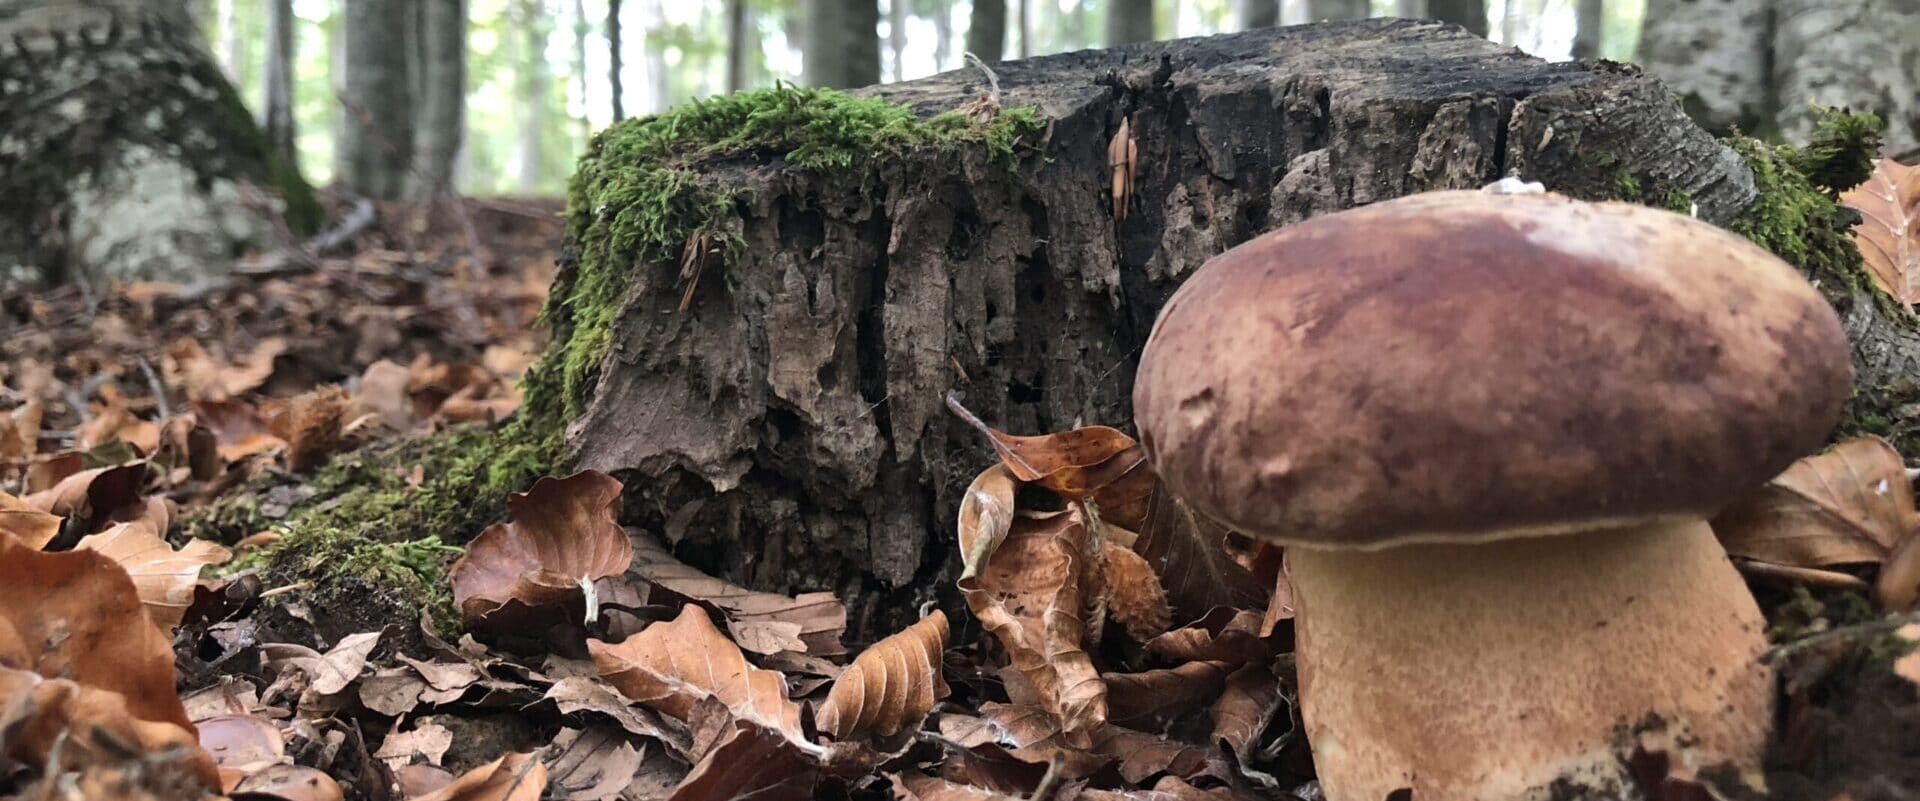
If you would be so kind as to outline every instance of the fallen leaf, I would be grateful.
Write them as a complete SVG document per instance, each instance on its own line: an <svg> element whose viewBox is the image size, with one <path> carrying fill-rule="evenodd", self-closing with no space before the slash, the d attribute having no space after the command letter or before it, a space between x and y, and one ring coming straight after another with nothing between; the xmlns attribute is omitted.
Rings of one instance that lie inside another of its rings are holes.
<svg viewBox="0 0 1920 801"><path fill-rule="evenodd" d="M105 555L90 551L39 553L9 539L0 539L0 665L27 668L42 676L65 679L122 696L130 713L139 720L173 724L191 735L194 730L175 688L174 658L169 638L146 622L141 600L128 574Z"/></svg>
<svg viewBox="0 0 1920 801"><path fill-rule="evenodd" d="M1882 565L1874 587L1874 594L1883 609L1893 612L1908 612L1920 604L1920 531L1908 535L1895 546Z"/></svg>
<svg viewBox="0 0 1920 801"><path fill-rule="evenodd" d="M1260 613L1248 610L1217 607L1190 625L1155 637L1144 644L1147 652L1176 661L1217 661L1235 665L1264 661L1272 656L1272 647L1262 640L1259 634L1262 617Z"/></svg>
<svg viewBox="0 0 1920 801"><path fill-rule="evenodd" d="M1097 467L1106 468L1098 475L1109 480L1130 470L1131 464L1122 470L1108 462L1126 453L1135 465L1144 459L1144 452L1136 449L1134 440L1124 432L1105 426L1083 427L1064 432L1035 436L1011 435L990 427L959 403L956 395L948 394L946 403L952 412L984 434L1014 477L1024 482L1037 483L1073 500L1082 500L1105 483L1089 480L1089 471Z"/></svg>
<svg viewBox="0 0 1920 801"><path fill-rule="evenodd" d="M597 727L588 730L565 729L554 739L554 749L547 759L550 781L564 797L576 801L602 801L620 796L643 763L642 752L624 740L616 729Z"/></svg>
<svg viewBox="0 0 1920 801"><path fill-rule="evenodd" d="M1066 775L1077 778L1086 777L1108 764L1114 764L1126 781L1138 783L1159 774L1190 776L1205 764L1208 754L1206 750L1117 725L1104 725L1086 745L1074 744L1049 713L1039 708L987 702L979 707L980 717L991 724L987 741L1010 747L1010 755L1030 763L1043 764L1056 756L1062 759L1062 768ZM963 744L972 745L983 742L976 737L973 741L947 733L958 734L943 720L942 733Z"/></svg>
<svg viewBox="0 0 1920 801"><path fill-rule="evenodd" d="M360 681L356 693L362 704L371 710L385 716L398 718L412 711L421 704L423 692L427 690L427 683L417 672L404 668L380 669Z"/></svg>
<svg viewBox="0 0 1920 801"><path fill-rule="evenodd" d="M249 354L230 364L223 364L214 359L195 339L183 338L175 340L162 360L162 371L169 384L180 387L190 400L223 400L249 392L264 384L273 373L275 359L287 349L287 342L278 336L260 340Z"/></svg>
<svg viewBox="0 0 1920 801"><path fill-rule="evenodd" d="M1863 184L1840 195L1840 202L1859 211L1863 220L1853 228L1852 236L1862 255L1869 275L1877 287L1911 311L1920 296L1920 167L1904 165L1891 158L1882 158L1876 161L1874 170Z"/></svg>
<svg viewBox="0 0 1920 801"><path fill-rule="evenodd" d="M1816 455L1800 459L1750 499L1728 509L1712 520L1712 526L1729 555L1789 566L1816 568L1839 564L1877 564L1920 523L1902 459L1889 443L1877 437L1862 437L1839 443Z"/></svg>
<svg viewBox="0 0 1920 801"><path fill-rule="evenodd" d="M1137 536L1130 547L1147 561L1159 578L1175 619L1195 619L1218 607L1256 609L1267 605L1271 587L1230 557L1222 546L1229 529L1199 514L1163 486L1149 464L1142 463L1095 494L1094 499L1105 522L1134 532Z"/></svg>
<svg viewBox="0 0 1920 801"><path fill-rule="evenodd" d="M1171 623L1171 613L1164 590L1150 565L1137 553L1110 540L1102 540L1098 554L1101 583L1105 592L1109 617L1123 625L1136 642L1144 643L1167 631Z"/></svg>
<svg viewBox="0 0 1920 801"><path fill-rule="evenodd" d="M782 732L766 728L746 719L733 721L731 732L708 751L668 797L668 801L733 801L740 798L758 801L811 801L818 776L817 763L797 747L797 743Z"/></svg>
<svg viewBox="0 0 1920 801"><path fill-rule="evenodd" d="M766 622L793 623L801 626L797 635L806 645L808 654L819 657L834 657L846 653L840 639L846 627L846 607L830 592L809 593L793 596L751 590L704 573L677 560L650 535L633 530L628 536L634 555L630 575L691 601L711 606L727 619L731 629Z"/></svg>
<svg viewBox="0 0 1920 801"><path fill-rule="evenodd" d="M1111 196L1113 217L1118 221L1124 221L1128 215L1131 199L1135 192L1139 160L1137 139L1132 129L1130 117L1123 117L1116 132L1109 142L1108 151L1109 166L1111 174Z"/></svg>
<svg viewBox="0 0 1920 801"><path fill-rule="evenodd" d="M1004 539L1013 521L1015 510L1016 479L1004 463L996 463L976 476L960 501L957 530L963 568L959 578L965 579L974 576Z"/></svg>
<svg viewBox="0 0 1920 801"><path fill-rule="evenodd" d="M419 422L409 390L411 375L409 368L389 360L382 359L368 366L359 379L345 411L345 419L358 419L367 415L374 415L380 423L395 431L406 432L418 428Z"/></svg>
<svg viewBox="0 0 1920 801"><path fill-rule="evenodd" d="M689 603L675 620L655 624L616 645L589 639L588 649L601 676L627 697L677 720L688 722L694 705L707 696L717 699L739 718L753 722L800 742L799 706L787 697L785 680L779 673L750 666L739 648L716 629L704 609Z"/></svg>
<svg viewBox="0 0 1920 801"><path fill-rule="evenodd" d="M242 780L282 761L285 756L285 738L278 726L271 721L251 714L229 714L216 716L196 722L199 744L213 759L219 771L223 792L231 792Z"/></svg>
<svg viewBox="0 0 1920 801"><path fill-rule="evenodd" d="M1211 708L1213 725L1210 741L1227 743L1236 754L1247 754L1261 732L1265 730L1284 700L1277 679L1266 664L1250 664L1241 667L1228 677L1224 690Z"/></svg>
<svg viewBox="0 0 1920 801"><path fill-rule="evenodd" d="M314 768L296 765L276 765L247 777L232 790L236 801L260 799L278 799L282 801L342 801L344 794L337 782L325 773Z"/></svg>
<svg viewBox="0 0 1920 801"><path fill-rule="evenodd" d="M39 433L43 416L43 405L37 400L30 396L25 403L0 416L0 464L8 464L26 461L37 453Z"/></svg>
<svg viewBox="0 0 1920 801"><path fill-rule="evenodd" d="M628 733L660 741L676 754L691 761L693 753L689 735L685 728L662 720L648 708L636 706L600 679L581 676L569 676L558 680L547 691L543 698L553 701L562 714L570 715L582 712L592 712L612 720Z"/></svg>
<svg viewBox="0 0 1920 801"><path fill-rule="evenodd" d="M257 407L245 401L229 400L225 401L195 401L193 405L195 417L213 432L217 446L216 450L219 458L227 462L238 462L259 454L279 451L287 447L286 441L270 432Z"/></svg>
<svg viewBox="0 0 1920 801"><path fill-rule="evenodd" d="M1017 517L1005 541L977 576L959 581L963 596L977 619L1003 644L1012 662L1038 693L1044 708L1059 723L1072 744L1087 744L1106 721L1106 690L1084 649L1086 626L1079 616L1082 608L1080 585L1083 571L1089 570L1087 530L1075 512Z"/></svg>
<svg viewBox="0 0 1920 801"><path fill-rule="evenodd" d="M149 456L157 451L160 441L160 427L153 422L139 419L130 408L129 402L115 384L107 383L98 390L102 401L92 407L92 417L73 431L76 443L80 450L93 450L114 441L124 442L138 450L142 456Z"/></svg>
<svg viewBox="0 0 1920 801"><path fill-rule="evenodd" d="M949 691L942 675L942 656L950 631L945 613L935 609L929 616L867 648L834 682L816 717L821 730L842 741L867 732L887 739L918 728L939 699L945 698Z"/></svg>
<svg viewBox="0 0 1920 801"><path fill-rule="evenodd" d="M422 764L416 764L402 767L394 771L395 782L402 798L410 799L426 795L439 790L452 783L455 778L451 772L439 767Z"/></svg>
<svg viewBox="0 0 1920 801"><path fill-rule="evenodd" d="M260 647L264 663L281 670L289 668L300 671L306 678L308 689L319 696L330 696L342 692L361 676L365 670L368 657L384 635L383 631L357 633L344 637L324 654L305 647L289 643L274 643Z"/></svg>
<svg viewBox="0 0 1920 801"><path fill-rule="evenodd" d="M10 537L31 549L40 550L59 535L62 523L62 517L35 508L24 501L4 492L0 492L0 537Z"/></svg>
<svg viewBox="0 0 1920 801"><path fill-rule="evenodd" d="M1130 725L1138 722L1170 719L1199 708L1218 698L1226 683L1230 668L1220 662L1190 662L1174 668L1150 670L1136 673L1102 673L1101 678L1106 685L1109 721Z"/></svg>
<svg viewBox="0 0 1920 801"><path fill-rule="evenodd" d="M70 518L69 530L83 534L98 530L110 519L123 510L143 504L140 493L148 475L146 462L136 462L123 465L84 470L66 477L50 489L30 494L22 499L27 505L48 513Z"/></svg>
<svg viewBox="0 0 1920 801"><path fill-rule="evenodd" d="M426 718L422 718L411 730L390 732L382 741L380 747L371 755L394 769L421 761L431 765L440 765L443 757L453 744L453 734L449 729Z"/></svg>
<svg viewBox="0 0 1920 801"><path fill-rule="evenodd" d="M507 502L512 522L492 525L472 541L450 570L453 596L468 626L485 626L491 616L511 603L527 608L582 605L587 622L598 618L597 594L592 591L592 581L626 572L632 560L632 546L613 515L623 486L605 473L585 471L563 479L541 478L528 492L512 495Z"/></svg>
<svg viewBox="0 0 1920 801"><path fill-rule="evenodd" d="M142 718L124 694L64 679L49 679L29 671L0 667L0 743L0 756L16 764L50 767L56 774L93 765L121 766L130 753L155 756L171 753L182 763L190 777L212 791L221 787L219 774L211 758L199 747L191 726ZM0 620L0 641L13 635ZM152 706L156 699L147 699L143 706ZM167 697L179 702L168 687Z"/></svg>
<svg viewBox="0 0 1920 801"><path fill-rule="evenodd" d="M201 569L228 561L232 555L224 548L208 540L192 539L176 551L164 540L152 522L142 520L112 525L101 532L81 539L75 549L92 550L107 556L122 567L131 578L150 620L170 637L192 601Z"/></svg>
<svg viewBox="0 0 1920 801"><path fill-rule="evenodd" d="M895 796L904 801L1024 801L1023 797L997 792L983 788L928 776L917 772L905 771L898 773L889 774Z"/></svg>
<svg viewBox="0 0 1920 801"><path fill-rule="evenodd" d="M469 771L441 789L420 797L413 801L538 801L545 791L548 781L547 768L532 754L511 753Z"/></svg>

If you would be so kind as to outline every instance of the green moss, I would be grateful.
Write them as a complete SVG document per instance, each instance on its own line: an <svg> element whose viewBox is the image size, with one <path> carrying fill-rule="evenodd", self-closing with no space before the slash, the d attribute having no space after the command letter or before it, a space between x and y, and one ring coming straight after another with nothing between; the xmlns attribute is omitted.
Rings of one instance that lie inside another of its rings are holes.
<svg viewBox="0 0 1920 801"><path fill-rule="evenodd" d="M257 164L264 164L264 177L270 187L283 201L282 217L290 230L301 235L317 232L324 219L324 211L311 187L300 174L298 165L280 157L274 151L268 139L232 85L217 74L213 79L221 95L221 102L227 112L233 135L241 139L244 146L241 151L246 157L262 159Z"/></svg>
<svg viewBox="0 0 1920 801"><path fill-rule="evenodd" d="M1824 109L1807 145L1791 154L1793 166L1816 186L1834 193L1844 192L1865 182L1872 172L1885 124L1878 116L1870 113L1853 114L1833 109Z"/></svg>
<svg viewBox="0 0 1920 801"><path fill-rule="evenodd" d="M568 237L578 248L576 264L558 279L542 315L554 331L550 347L525 384L528 427L553 429L577 415L611 341L611 330L621 297L637 269L676 270L691 242L703 242L707 261L723 270L737 258L742 242L725 226L743 189L709 180L696 168L705 161L748 156L822 174L825 179L865 187L882 161L913 150L978 148L1013 165L1022 140L1044 129L1044 122L1030 109L1009 110L984 123L953 113L922 119L908 108L882 100L857 98L836 91L782 86L693 103L665 114L618 123L594 137L570 186Z"/></svg>

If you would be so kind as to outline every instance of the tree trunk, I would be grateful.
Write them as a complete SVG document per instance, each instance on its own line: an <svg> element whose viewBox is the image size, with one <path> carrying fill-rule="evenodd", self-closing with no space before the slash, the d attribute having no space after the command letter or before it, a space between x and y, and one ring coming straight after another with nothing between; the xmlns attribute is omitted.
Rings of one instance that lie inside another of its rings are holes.
<svg viewBox="0 0 1920 801"><path fill-rule="evenodd" d="M418 128L414 142L415 162L409 194L417 199L431 198L453 190L456 161L464 143L466 106L467 14L465 0L424 0L422 35L422 78L423 96L419 99Z"/></svg>
<svg viewBox="0 0 1920 801"><path fill-rule="evenodd" d="M1605 19L1605 0L1578 0L1576 20L1576 28L1571 55L1577 59L1588 59L1599 58L1602 53Z"/></svg>
<svg viewBox="0 0 1920 801"><path fill-rule="evenodd" d="M1395 7L1395 15L1404 18L1428 18L1430 14L1427 0L1396 0Z"/></svg>
<svg viewBox="0 0 1920 801"><path fill-rule="evenodd" d="M0 294L28 283L77 282L101 288L107 280L187 280L224 272L244 249L270 243L275 190L282 191L290 217L313 214L312 197L295 172L274 172L258 127L206 47L206 41L180 0L0 0Z"/></svg>
<svg viewBox="0 0 1920 801"><path fill-rule="evenodd" d="M953 37L952 18L952 8L949 0L934 0L932 18L935 31L935 40L933 54L935 65L934 72L940 72L948 69L952 61L952 41Z"/></svg>
<svg viewBox="0 0 1920 801"><path fill-rule="evenodd" d="M1888 125L1886 140L1904 145L1920 141L1920 0L1778 0L1773 55L1779 132L1791 141L1804 142L1815 122L1815 104L1878 114Z"/></svg>
<svg viewBox="0 0 1920 801"><path fill-rule="evenodd" d="M1308 0L1308 14L1311 21L1330 21L1367 19L1370 15L1370 3L1366 0Z"/></svg>
<svg viewBox="0 0 1920 801"><path fill-rule="evenodd" d="M1154 12L1154 0L1111 0L1108 4L1106 27L1106 43L1111 46L1155 40Z"/></svg>
<svg viewBox="0 0 1920 801"><path fill-rule="evenodd" d="M1501 25L1500 30L1500 42L1513 47L1517 44L1521 16L1519 4L1519 0L1503 0Z"/></svg>
<svg viewBox="0 0 1920 801"><path fill-rule="evenodd" d="M665 57L665 48L657 45L654 35L666 27L663 0L645 0L643 4L645 31L643 40L645 44L643 60L645 65L649 100L648 110L654 114L663 111L672 105L671 84ZM877 71L877 54L875 64Z"/></svg>
<svg viewBox="0 0 1920 801"><path fill-rule="evenodd" d="M260 123L271 150L284 166L290 168L297 163L296 132L293 111L293 73L295 38L295 21L291 0L271 0L267 5L267 46L263 80L263 96L260 111Z"/></svg>
<svg viewBox="0 0 1920 801"><path fill-rule="evenodd" d="M1429 12L1432 18L1459 25L1477 36L1486 37L1490 32L1485 0L1429 0Z"/></svg>
<svg viewBox="0 0 1920 801"><path fill-rule="evenodd" d="M584 110L589 90L587 43L591 28L586 11L585 0L574 0L573 9L573 24L574 40L572 69L577 82L576 88ZM589 116L583 112L578 119L580 127L580 139L584 142L593 132Z"/></svg>
<svg viewBox="0 0 1920 801"><path fill-rule="evenodd" d="M999 62L1003 55L1006 24L1006 0L974 0L971 7L966 43L967 50L982 61L989 64Z"/></svg>
<svg viewBox="0 0 1920 801"><path fill-rule="evenodd" d="M335 179L351 192L379 199L399 198L406 185L413 142L411 78L407 69L411 5L383 0L345 0L342 102L345 106L336 140Z"/></svg>
<svg viewBox="0 0 1920 801"><path fill-rule="evenodd" d="M609 76L612 117L615 122L625 119L625 113L622 95L624 91L622 77L623 61L620 16L621 0L608 0L608 9L606 21L606 33L610 55Z"/></svg>
<svg viewBox="0 0 1920 801"><path fill-rule="evenodd" d="M1639 45L1638 62L1678 94L1694 119L1711 130L1756 130L1768 117L1771 0L1648 0Z"/></svg>
<svg viewBox="0 0 1920 801"><path fill-rule="evenodd" d="M747 54L751 48L757 48L759 43L751 28L747 0L726 0L728 40L726 71L726 91L730 93L744 89L747 84Z"/></svg>
<svg viewBox="0 0 1920 801"><path fill-rule="evenodd" d="M878 5L876 0L802 0L806 14L803 80L807 85L834 88L848 88L878 83L880 76L879 42L877 35Z"/></svg>
<svg viewBox="0 0 1920 801"><path fill-rule="evenodd" d="M1236 0L1235 7L1236 22L1239 30L1249 30L1276 26L1279 22L1279 0Z"/></svg>
<svg viewBox="0 0 1920 801"><path fill-rule="evenodd" d="M518 0L516 18L522 36L521 49L516 67L516 103L519 108L516 179L518 190L524 194L535 194L544 178L544 144L547 119L551 72L547 64L545 50L550 37L549 20L541 0Z"/></svg>
<svg viewBox="0 0 1920 801"><path fill-rule="evenodd" d="M905 28L907 20L907 7L906 0L887 0L888 33L887 40L891 64L893 81L905 80L905 57L906 45Z"/></svg>
<svg viewBox="0 0 1920 801"><path fill-rule="evenodd" d="M952 531L958 502L970 478L995 458L979 434L945 413L942 395L957 390L978 415L1012 433L1038 433L1097 423L1127 427L1134 360L1166 296L1203 260L1251 237L1310 216L1428 189L1475 187L1513 173L1580 197L1610 196L1628 179L1654 196L1685 191L1705 218L1724 223L1755 200L1754 182L1742 159L1690 123L1657 81L1632 71L1529 59L1449 26L1410 20L1371 20L1040 57L998 66L1005 108L1035 107L1048 125L1015 167L979 148L911 150L824 175L789 167L774 153L706 162L701 180L738 194L721 226L743 244L732 263L711 265L684 313L678 255L652 262L613 252L625 281L609 338L618 344L583 395L584 413L566 432L572 462L624 478L627 521L659 532L701 569L765 590L836 590L851 608L852 639L866 639L912 617L917 603L950 590L957 567ZM979 76L962 71L866 90L932 116L975 99ZM1112 215L1107 146L1127 119L1139 154L1138 182L1124 223ZM572 317L560 311L553 335L565 343ZM575 275L568 264L554 289L561 298ZM567 253L611 245L598 239L574 242Z"/></svg>
<svg viewBox="0 0 1920 801"><path fill-rule="evenodd" d="M1029 58L1034 52L1031 41L1033 33L1029 0L1017 0L1017 27L1019 47L1018 52L1021 59Z"/></svg>

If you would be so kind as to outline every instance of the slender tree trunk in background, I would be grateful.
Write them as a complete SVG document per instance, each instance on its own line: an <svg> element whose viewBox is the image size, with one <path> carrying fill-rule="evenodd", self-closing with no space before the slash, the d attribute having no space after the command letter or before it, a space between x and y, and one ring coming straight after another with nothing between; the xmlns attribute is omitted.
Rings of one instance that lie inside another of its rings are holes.
<svg viewBox="0 0 1920 801"><path fill-rule="evenodd" d="M1249 30L1279 25L1279 2L1275 0L1236 0L1234 8L1237 27L1240 30Z"/></svg>
<svg viewBox="0 0 1920 801"><path fill-rule="evenodd" d="M1460 25L1476 35L1486 37L1489 33L1489 24L1486 9L1486 0L1428 0L1429 12L1433 18Z"/></svg>
<svg viewBox="0 0 1920 801"><path fill-rule="evenodd" d="M1521 12L1520 5L1520 0L1504 0L1502 7L1502 20L1500 29L1501 43L1511 46L1515 45L1518 37Z"/></svg>
<svg viewBox="0 0 1920 801"><path fill-rule="evenodd" d="M1314 21L1367 19L1370 15L1370 3L1366 0L1309 0L1308 5L1309 18Z"/></svg>
<svg viewBox="0 0 1920 801"><path fill-rule="evenodd" d="M1006 24L1006 0L973 0L966 40L966 50L987 64L1002 61Z"/></svg>
<svg viewBox="0 0 1920 801"><path fill-rule="evenodd" d="M888 35L887 40L893 81L905 80L905 53L906 47L905 28L907 17L906 0L887 0Z"/></svg>
<svg viewBox="0 0 1920 801"><path fill-rule="evenodd" d="M336 141L335 179L352 192L379 199L399 198L406 184L413 139L413 101L409 91L412 81L408 73L409 5L388 0L344 0L344 11L342 103L345 107Z"/></svg>
<svg viewBox="0 0 1920 801"><path fill-rule="evenodd" d="M1588 59L1599 58L1602 52L1605 18L1605 0L1578 0L1575 36L1572 45L1572 57L1578 59Z"/></svg>
<svg viewBox="0 0 1920 801"><path fill-rule="evenodd" d="M296 134L293 111L294 20L291 0L270 0L267 5L267 46L263 80L263 95L259 116L262 129L267 138L271 151L280 159L284 168L291 168L297 163Z"/></svg>
<svg viewBox="0 0 1920 801"><path fill-rule="evenodd" d="M644 19L644 49L643 62L646 68L646 82L649 98L649 113L663 112L672 105L670 79L665 57L665 48L656 45L655 34L666 27L662 0L647 0L643 3Z"/></svg>
<svg viewBox="0 0 1920 801"><path fill-rule="evenodd" d="M1062 19L1061 28L1064 41L1068 43L1067 49L1079 49L1092 46L1096 44L1088 34L1086 2L1073 2Z"/></svg>
<svg viewBox="0 0 1920 801"><path fill-rule="evenodd" d="M806 16L803 46L804 80L807 85L834 88L859 87L878 83L880 78L880 61L877 29L879 14L877 0L803 0L802 7Z"/></svg>
<svg viewBox="0 0 1920 801"><path fill-rule="evenodd" d="M1752 132L1768 119L1771 9L1772 0L1647 0L1636 61L1672 89L1695 120L1712 131L1725 132L1735 127Z"/></svg>
<svg viewBox="0 0 1920 801"><path fill-rule="evenodd" d="M952 8L949 0L930 0L933 7L931 17L934 24L936 41L934 47L935 73L945 71L951 63L953 30L952 23Z"/></svg>
<svg viewBox="0 0 1920 801"><path fill-rule="evenodd" d="M238 6L241 0L220 0L218 7L218 27L220 47L218 52L229 73L236 85L244 85L243 74L245 60L245 46L239 25Z"/></svg>
<svg viewBox="0 0 1920 801"><path fill-rule="evenodd" d="M275 172L263 137L181 0L0 0L0 297L14 298L26 285L74 283L103 290L107 281L147 279L184 282L225 272L242 250L273 244L271 196L276 189L284 199L288 222L310 229L316 210L310 190L290 171Z"/></svg>
<svg viewBox="0 0 1920 801"><path fill-rule="evenodd" d="M577 80L577 91L582 104L578 120L581 131L581 139L583 143L592 133L592 125L589 117L585 112L589 88L587 65L587 42L591 27L586 14L585 0L574 0L573 15L574 46L572 67Z"/></svg>
<svg viewBox="0 0 1920 801"><path fill-rule="evenodd" d="M419 125L414 142L415 164L408 194L417 199L431 198L454 189L455 164L464 141L466 104L467 16L465 0L424 0L422 32L422 96L418 99Z"/></svg>
<svg viewBox="0 0 1920 801"><path fill-rule="evenodd" d="M544 177L543 164L544 138L551 79L545 56L549 35L549 21L540 0L517 0L516 17L522 36L517 67L517 103L520 112L516 164L516 182L519 193L530 194L537 191Z"/></svg>
<svg viewBox="0 0 1920 801"><path fill-rule="evenodd" d="M1395 7L1395 15L1404 18L1428 18L1430 14L1427 0L1396 0Z"/></svg>
<svg viewBox="0 0 1920 801"><path fill-rule="evenodd" d="M622 95L623 91L622 72L623 66L620 16L621 0L608 0L608 9L606 21L606 34L610 53L609 79L613 121L617 122L625 118Z"/></svg>
<svg viewBox="0 0 1920 801"><path fill-rule="evenodd" d="M1029 0L1017 0L1017 21L1019 48L1019 57L1023 59L1031 57L1034 52L1031 41L1033 34L1033 22L1030 15L1031 13Z"/></svg>
<svg viewBox="0 0 1920 801"><path fill-rule="evenodd" d="M1155 39L1153 0L1109 0L1106 26L1106 44L1110 46L1135 42L1151 41Z"/></svg>
<svg viewBox="0 0 1920 801"><path fill-rule="evenodd" d="M749 20L747 0L726 0L728 35L726 71L726 91L730 93L744 89L747 83L747 54L751 48L758 48L758 39L753 35Z"/></svg>
<svg viewBox="0 0 1920 801"><path fill-rule="evenodd" d="M1777 100L1779 132L1791 141L1804 142L1815 121L1815 105L1847 108L1856 112L1874 112L1887 122L1886 140L1903 146L1920 140L1920 0L1777 0L1773 46L1773 77Z"/></svg>

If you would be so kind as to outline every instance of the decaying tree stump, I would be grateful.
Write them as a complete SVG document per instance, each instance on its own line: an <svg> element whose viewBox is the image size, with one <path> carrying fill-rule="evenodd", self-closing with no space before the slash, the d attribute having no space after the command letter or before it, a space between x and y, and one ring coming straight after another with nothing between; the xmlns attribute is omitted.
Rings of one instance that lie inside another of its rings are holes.
<svg viewBox="0 0 1920 801"><path fill-rule="evenodd" d="M675 264L637 264L612 330L612 350L566 438L569 459L625 479L630 521L663 533L685 560L760 589L838 591L850 604L854 639L888 628L952 583L955 503L969 480L994 457L978 434L945 413L941 398L951 389L985 419L1015 433L1037 433L1097 422L1130 428L1129 395L1137 353L1163 300L1204 259L1258 234L1317 214L1429 189L1475 187L1511 174L1578 197L1649 199L1727 224L1756 199L1755 179L1742 158L1690 123L1661 84L1629 67L1543 62L1448 26L1404 19L1285 28L1053 56L997 66L1001 108L1035 107L1051 126L1014 170L982 151L909 153L855 165L859 180L835 180L767 158L730 158L703 164L704 177L746 188L727 223L746 245L722 275L704 278L685 313ZM988 86L983 72L965 70L864 91L932 115L975 101ZM1124 122L1138 156L1124 220L1114 210L1108 147Z"/></svg>

